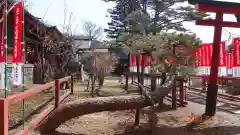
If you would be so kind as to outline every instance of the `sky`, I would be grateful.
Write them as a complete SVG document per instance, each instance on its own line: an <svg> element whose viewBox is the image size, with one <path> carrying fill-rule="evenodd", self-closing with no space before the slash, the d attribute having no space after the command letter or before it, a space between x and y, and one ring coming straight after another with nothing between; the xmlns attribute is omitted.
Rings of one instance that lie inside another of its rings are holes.
<svg viewBox="0 0 240 135"><path fill-rule="evenodd" d="M108 16L107 9L112 7L115 5L112 3L106 3L101 0L66 0L67 11L66 18L66 24L71 24L74 33L78 34L83 32L81 26L86 19L93 22L104 28L107 28L107 22L111 21ZM61 30L64 23L64 0L28 0L27 7L30 12L34 15L41 18L46 22L51 25L55 25ZM205 43L212 43L213 39L213 34L214 28L209 26L196 26L194 22L188 22L183 24L186 28L191 30L193 32ZM240 28L224 28L222 35L222 41L229 39L230 35L229 32L232 33L232 37L240 36ZM236 21L234 15L224 15L224 21ZM240 0L215 0L218 1L225 1L240 2ZM72 12L73 16L69 23L69 17ZM210 15L214 18L214 13ZM103 36L103 39L106 35L106 32ZM186 3L182 5L186 5Z"/></svg>

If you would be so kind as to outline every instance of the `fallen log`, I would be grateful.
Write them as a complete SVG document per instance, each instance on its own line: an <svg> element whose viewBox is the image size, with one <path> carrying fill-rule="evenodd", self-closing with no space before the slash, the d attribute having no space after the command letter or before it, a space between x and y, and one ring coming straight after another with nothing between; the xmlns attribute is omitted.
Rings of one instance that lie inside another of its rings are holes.
<svg viewBox="0 0 240 135"><path fill-rule="evenodd" d="M39 126L37 129L38 130L42 133L48 133L53 131L57 128L63 123L70 119L83 115L98 112L105 111L124 110L140 108L143 108L147 106L151 106L152 104L151 100L149 100L146 96L140 95L127 95L125 96L119 96L101 97L82 99L65 104L61 106L48 116L48 118L43 121ZM173 83L173 81L169 81L169 82L165 84L162 88L157 89L153 92L148 93L152 100L158 101L161 100L171 92L171 87Z"/></svg>

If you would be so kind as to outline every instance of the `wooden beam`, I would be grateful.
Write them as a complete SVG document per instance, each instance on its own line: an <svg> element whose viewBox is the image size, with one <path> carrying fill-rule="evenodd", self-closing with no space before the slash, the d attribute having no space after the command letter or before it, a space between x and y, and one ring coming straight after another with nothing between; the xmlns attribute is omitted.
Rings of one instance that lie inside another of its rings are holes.
<svg viewBox="0 0 240 135"><path fill-rule="evenodd" d="M0 116L0 134L3 135L8 135L8 113L9 115L8 108L8 100L5 98L0 98L0 109L1 107Z"/></svg>
<svg viewBox="0 0 240 135"><path fill-rule="evenodd" d="M227 6L222 5L208 4L196 4L196 6L195 6L198 11L203 12L212 12L214 13L219 12L227 14L240 14L240 9L239 11L240 7L238 3L236 6L231 5L233 6L231 6L225 5Z"/></svg>
<svg viewBox="0 0 240 135"><path fill-rule="evenodd" d="M196 20L196 25L200 25L211 26L215 26L216 23L220 23L221 27L229 27L240 28L240 23L236 22L227 22L229 21L218 22L215 20L210 19L208 20Z"/></svg>

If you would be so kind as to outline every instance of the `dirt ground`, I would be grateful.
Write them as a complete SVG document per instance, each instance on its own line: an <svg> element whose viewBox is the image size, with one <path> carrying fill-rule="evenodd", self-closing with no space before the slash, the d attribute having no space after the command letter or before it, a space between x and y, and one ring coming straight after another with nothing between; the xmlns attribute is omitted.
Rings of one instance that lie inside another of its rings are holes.
<svg viewBox="0 0 240 135"><path fill-rule="evenodd" d="M189 101L187 107L181 108L176 109L178 110L171 110L168 102L166 99L164 109L155 108L155 118L157 119L157 123L153 131L152 135L240 135L240 115L231 113L220 109L219 108L215 119L206 121L199 125L195 128L187 128L191 118L195 116L199 116L204 113L205 107L203 104L193 101ZM103 112L86 115L70 120L63 124L53 133L49 133L46 135L150 135L149 129L148 118L149 108L145 108L141 110L141 114L140 125L134 128L134 110L119 111L109 112ZM100 96L107 96L112 95L127 94L123 89L119 89L119 84L116 83L116 81L107 81L102 91ZM76 86L75 95L68 98L66 102L78 99L79 98L84 98L89 97L90 93L85 92L81 91L85 89L84 84ZM38 135L40 134L35 132L30 135ZM130 90L134 92L134 87ZM190 97L189 100L193 100Z"/></svg>
<svg viewBox="0 0 240 135"><path fill-rule="evenodd" d="M240 135L240 115L230 112L228 107L231 107L231 105L225 104L225 106L221 105L218 105L218 111L215 119L207 121L199 125L193 129L189 129L187 126L193 116L198 116L204 113L205 108L204 104L204 100L205 100L203 96L195 93L191 93L187 96L189 101L187 107L181 108L176 109L178 110L171 110L168 101L166 100L164 109L160 109L157 107L155 107L155 118L157 122L152 134L155 135ZM134 128L134 120L135 110L117 111L109 112L103 112L86 115L78 117L68 121L60 126L54 133L49 133L46 135L150 135L149 129L148 118L149 108L145 108L141 110L141 114L140 125ZM103 89L99 92L97 96L104 96L121 95L130 94L137 90L133 87L130 87L129 93L123 90L123 85L120 85L117 80L106 80ZM90 92L84 92L86 86L86 82L79 84L75 84L74 95L68 98L63 102L68 102L82 98L86 98L90 97ZM31 135L41 135L35 131L28 134ZM238 107L238 103L234 105ZM221 107L225 107L225 109L221 109ZM220 100L221 104L224 101Z"/></svg>
<svg viewBox="0 0 240 135"><path fill-rule="evenodd" d="M200 125L197 129L191 130L186 126L189 122L190 117L194 115L200 115L204 110L204 106L198 105L200 104L191 103L185 108L181 108L176 111L166 111L161 113L160 110L156 110L156 117L158 121L156 126L153 131L153 135L216 135L236 135L240 134L240 127L239 117L223 112L218 112L215 120L207 121ZM69 121L60 126L55 133L49 133L49 135L102 135L146 135L151 134L148 129L148 118L147 114L148 108L142 109L141 122L139 127L133 128L134 120L134 115L133 111L127 110L129 111L104 112L82 116L75 119Z"/></svg>
<svg viewBox="0 0 240 135"><path fill-rule="evenodd" d="M16 129L22 128L23 124L23 123L27 124L28 121L37 114L41 111L41 109L45 107L46 105L50 103L50 102L53 98L53 92L47 91L40 93L35 96L28 99L24 101L24 107L23 106L23 102L21 102L14 104L10 104L8 110L9 108L9 117L8 115L9 123L9 130L10 134L18 130ZM23 91L23 88L17 87L19 88L12 88L8 91L7 95L10 96L16 94L17 94ZM26 90L30 88L36 87L37 85L32 84L28 84L27 86L26 84L24 90ZM1 90L0 97L4 97L4 92L2 91ZM25 118L25 120L23 122L23 115ZM23 109L23 107L24 108L24 112Z"/></svg>

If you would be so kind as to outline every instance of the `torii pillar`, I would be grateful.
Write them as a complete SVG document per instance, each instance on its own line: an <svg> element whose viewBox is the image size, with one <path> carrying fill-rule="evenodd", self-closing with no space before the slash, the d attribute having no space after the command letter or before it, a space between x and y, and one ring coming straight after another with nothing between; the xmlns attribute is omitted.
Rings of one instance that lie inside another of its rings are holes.
<svg viewBox="0 0 240 135"><path fill-rule="evenodd" d="M240 28L240 23L236 22L231 22L223 21L223 14L240 14L240 3L226 2L215 1L205 0L199 0L199 2L195 5L197 10L201 12L209 12L216 13L216 17L215 20L211 19L207 20L196 20L196 25L214 26L215 27L214 34L213 44L212 61L216 61L211 63L211 67L209 80L208 82L207 93L206 106L205 115L210 116L214 116L216 112L217 95L218 91L218 87L217 82L219 61L220 51L220 47L222 32L222 28L225 27L231 27Z"/></svg>

